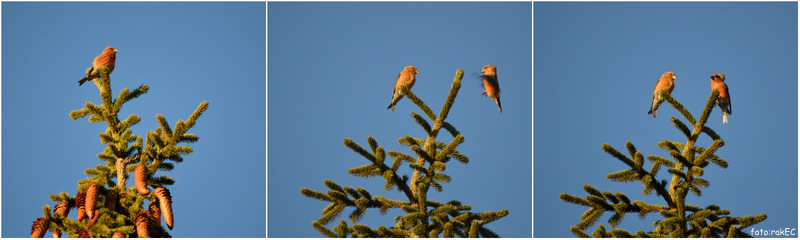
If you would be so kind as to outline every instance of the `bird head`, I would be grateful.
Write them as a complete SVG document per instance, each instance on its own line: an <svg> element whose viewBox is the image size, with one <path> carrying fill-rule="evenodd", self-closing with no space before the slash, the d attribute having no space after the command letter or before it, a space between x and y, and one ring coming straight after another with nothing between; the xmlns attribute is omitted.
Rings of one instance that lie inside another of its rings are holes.
<svg viewBox="0 0 800 240"><path fill-rule="evenodd" d="M723 81L724 79L724 74L712 74L710 77L712 81Z"/></svg>
<svg viewBox="0 0 800 240"><path fill-rule="evenodd" d="M485 73L487 75L496 75L496 67L493 65L485 65L480 72L483 73Z"/></svg>
<svg viewBox="0 0 800 240"><path fill-rule="evenodd" d="M105 48L104 51L105 54L114 54L119 51L118 50L111 46L109 46Z"/></svg>
<svg viewBox="0 0 800 240"><path fill-rule="evenodd" d="M662 76L662 77L671 78L673 80L677 79L676 78L676 76L673 72L669 71L667 72L665 72Z"/></svg>
<svg viewBox="0 0 800 240"><path fill-rule="evenodd" d="M408 65L410 66L405 67L404 71L406 71L411 72L415 74L419 74L420 73L416 67L412 65Z"/></svg>

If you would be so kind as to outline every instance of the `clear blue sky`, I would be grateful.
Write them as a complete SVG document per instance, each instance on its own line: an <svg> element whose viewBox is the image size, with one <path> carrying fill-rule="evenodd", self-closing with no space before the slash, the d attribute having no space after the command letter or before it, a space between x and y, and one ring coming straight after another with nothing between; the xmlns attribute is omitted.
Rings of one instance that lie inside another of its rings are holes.
<svg viewBox="0 0 800 240"><path fill-rule="evenodd" d="M100 103L98 91L94 84L77 85L94 58L108 45L119 49L111 84L115 98L120 90L148 84L151 91L125 105L119 116L139 115L143 120L132 128L133 133L142 136L157 127L155 116L162 113L173 127L178 119L186 119L203 100L210 101L209 108L190 131L199 136L199 141L191 145L195 150L170 172L157 172L174 178L176 182L171 188L176 226L169 233L175 237L265 237L266 204L265 121L266 57L265 40L265 3L49 3L3 2L2 10L2 237L29 237L32 222L42 215L42 205L54 205L47 195L64 191L75 194L78 180L86 178L84 170L104 163L95 156L104 149L97 135L106 129L105 123L89 123L86 118L73 120L68 117L70 111L82 108L87 101ZM73 210L69 216L74 219L77 212Z"/></svg>
<svg viewBox="0 0 800 240"><path fill-rule="evenodd" d="M563 192L586 197L581 185L589 184L601 190L626 193L631 199L663 204L656 195L643 197L641 183L617 183L606 179L606 174L627 168L623 163L602 151L601 145L607 143L625 153L625 142L630 141L645 155L668 156L668 152L657 147L657 143L666 139L685 142L683 135L670 123L669 118L680 114L666 102L661 106L655 119L647 113L656 81L666 70L677 74L673 96L697 117L711 93L709 76L713 73L726 73L734 111L724 126L719 108L714 109L707 125L718 133L726 144L715 153L729 163L727 170L713 165L706 168L704 177L711 183L700 198L690 194L686 202L704 207L713 204L729 209L732 217L767 213L768 220L744 230L798 228L798 218L798 157L797 3L574 3L534 3L534 160L534 237L574 237L568 228L578 223L581 215L587 208L560 201L558 195ZM626 216L620 227L629 231L652 230L652 222L662 218L657 214L651 214L643 221L634 214ZM702 135L698 146L710 146L710 137ZM608 227L608 213L598 221ZM665 169L658 174L660 180L669 177ZM595 231L596 224L586 232Z"/></svg>
<svg viewBox="0 0 800 240"><path fill-rule="evenodd" d="M268 2L268 132L268 237L323 237L311 225L328 203L301 196L302 187L327 192L323 180L330 179L342 185L366 188L374 196L381 195L393 199L402 199L403 195L395 190L387 192L382 189L384 182L381 178L359 178L347 173L347 169L367 164L367 160L343 145L343 139L349 138L366 147L366 138L371 135L387 150L395 150L411 154L410 149L397 143L397 139L404 136L425 137L424 131L412 121L410 112L422 112L407 99L400 100L394 112L387 110L396 76L406 65L414 65L421 71L412 90L438 114L458 68L465 70L460 91L448 119L466 138L457 150L470 158L470 164L450 162L445 173L453 178L440 194L433 191L430 198L444 202L457 198L477 212L509 209L510 215L486 226L503 237L531 237L531 194L531 131L531 3L300 3ZM488 64L497 65L504 113L498 113L495 103L480 94L483 88L477 77L481 68ZM375 209L368 211L361 222L373 227L394 225L393 218L402 213L394 212L382 215ZM453 137L441 131L437 140L449 142ZM345 209L344 218L353 209Z"/></svg>

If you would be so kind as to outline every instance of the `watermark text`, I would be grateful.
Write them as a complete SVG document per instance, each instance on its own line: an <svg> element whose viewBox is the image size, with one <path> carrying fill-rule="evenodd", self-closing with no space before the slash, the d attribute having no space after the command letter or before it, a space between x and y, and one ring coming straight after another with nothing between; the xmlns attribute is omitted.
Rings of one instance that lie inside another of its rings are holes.
<svg viewBox="0 0 800 240"><path fill-rule="evenodd" d="M766 230L762 229L757 230L753 228L751 228L750 232L751 236L756 237L766 237L787 236L797 236L798 230L797 232L797 228L788 228L770 229Z"/></svg>

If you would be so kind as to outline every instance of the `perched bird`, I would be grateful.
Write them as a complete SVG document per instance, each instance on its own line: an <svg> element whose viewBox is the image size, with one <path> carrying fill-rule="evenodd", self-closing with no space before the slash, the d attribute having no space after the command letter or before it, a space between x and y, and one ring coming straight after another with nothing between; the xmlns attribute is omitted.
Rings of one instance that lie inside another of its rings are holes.
<svg viewBox="0 0 800 240"><path fill-rule="evenodd" d="M406 85L409 90L412 88L415 82L415 75L420 73L415 66L410 65L406 67L400 72L396 80L390 104L387 108L393 111L398 101L404 97L400 92L400 86Z"/></svg>
<svg viewBox="0 0 800 240"><path fill-rule="evenodd" d="M676 75L672 72L668 71L663 74L658 80L655 87L652 100L652 104L648 114L652 114L655 119L658 107L666 100L660 96L659 92L663 90L667 90L671 94L675 86L673 81L676 79Z"/></svg>
<svg viewBox="0 0 800 240"><path fill-rule="evenodd" d="M79 86L85 82L97 78L101 77L101 68L104 66L108 67L108 74L113 72L115 64L115 55L118 50L110 46L105 48L102 53L95 58L91 67L87 69L87 75L79 81Z"/></svg>
<svg viewBox="0 0 800 240"><path fill-rule="evenodd" d="M496 102L500 113L502 113L501 103L500 98L500 92L499 83L497 77L497 71L495 65L485 65L480 72L485 74L479 77L483 79L483 83L485 90L481 94L488 97Z"/></svg>
<svg viewBox="0 0 800 240"><path fill-rule="evenodd" d="M732 107L731 100L729 92L728 87L724 82L726 76L722 73L714 74L710 75L711 81L710 80L711 90L717 89L719 92L718 98L716 100L717 105L719 106L722 111L723 117L723 124L728 122L727 119L727 115L732 113Z"/></svg>

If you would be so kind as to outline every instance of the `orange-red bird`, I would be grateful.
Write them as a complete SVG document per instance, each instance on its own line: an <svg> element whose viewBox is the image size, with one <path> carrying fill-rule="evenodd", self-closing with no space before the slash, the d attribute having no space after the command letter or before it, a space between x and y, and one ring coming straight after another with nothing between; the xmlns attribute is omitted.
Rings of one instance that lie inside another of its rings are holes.
<svg viewBox="0 0 800 240"><path fill-rule="evenodd" d="M732 113L732 107L731 100L729 92L728 87L724 82L726 76L722 73L717 74L712 74L710 78L711 78L711 90L717 89L719 92L718 98L717 98L716 102L722 111L723 115L723 124L728 122L727 119L727 115Z"/></svg>
<svg viewBox="0 0 800 240"><path fill-rule="evenodd" d="M108 67L108 74L114 71L115 63L115 55L118 50L110 46L106 47L102 53L95 58L91 67L87 69L87 75L79 81L79 86L85 82L96 78L100 78L101 68L104 66Z"/></svg>
<svg viewBox="0 0 800 240"><path fill-rule="evenodd" d="M400 86L406 85L409 90L412 88L415 82L415 75L420 73L415 66L410 65L406 67L400 72L396 80L390 104L387 108L393 111L398 101L404 97L400 92Z"/></svg>
<svg viewBox="0 0 800 240"><path fill-rule="evenodd" d="M668 71L663 74L657 81L654 91L652 100L652 104L648 114L652 114L655 119L658 107L666 100L660 96L659 92L663 90L667 90L671 94L675 86L673 81L676 79L676 75L672 72Z"/></svg>
<svg viewBox="0 0 800 240"><path fill-rule="evenodd" d="M485 65L480 72L486 74L479 76L483 79L483 83L485 90L480 94L487 96L491 99L495 101L498 107L500 113L502 113L501 103L500 98L500 92L499 83L497 77L497 71L495 65Z"/></svg>

